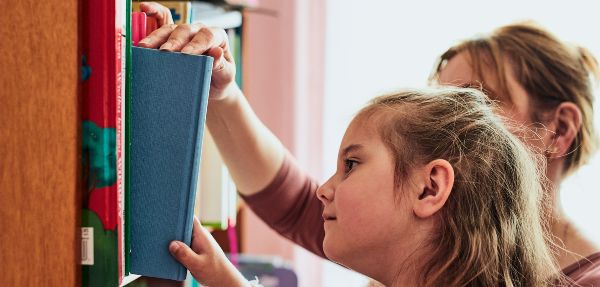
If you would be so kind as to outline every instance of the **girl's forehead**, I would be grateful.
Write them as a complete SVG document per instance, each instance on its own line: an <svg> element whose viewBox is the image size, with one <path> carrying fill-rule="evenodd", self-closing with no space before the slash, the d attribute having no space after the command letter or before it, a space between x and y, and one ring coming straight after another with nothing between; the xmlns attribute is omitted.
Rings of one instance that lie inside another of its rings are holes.
<svg viewBox="0 0 600 287"><path fill-rule="evenodd" d="M347 129L346 133L351 133L357 135L371 135L376 134L380 126L381 112L375 111L370 113L362 113L357 115L350 123Z"/></svg>
<svg viewBox="0 0 600 287"><path fill-rule="evenodd" d="M352 120L347 128L342 141L342 146L359 142L365 142L365 143L377 141L381 141L380 131L384 125L384 120L386 111L382 109L373 109L375 110L360 113Z"/></svg>

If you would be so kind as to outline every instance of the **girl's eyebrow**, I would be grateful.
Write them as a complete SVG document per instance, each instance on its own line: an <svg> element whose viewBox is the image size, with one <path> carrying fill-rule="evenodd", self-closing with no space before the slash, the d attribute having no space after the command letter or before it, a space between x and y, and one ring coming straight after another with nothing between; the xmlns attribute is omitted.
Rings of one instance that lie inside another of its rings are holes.
<svg viewBox="0 0 600 287"><path fill-rule="evenodd" d="M353 151L359 150L359 149L363 148L363 145L359 144L351 144L343 149L342 153L340 154L342 158L343 157L344 157L349 153Z"/></svg>

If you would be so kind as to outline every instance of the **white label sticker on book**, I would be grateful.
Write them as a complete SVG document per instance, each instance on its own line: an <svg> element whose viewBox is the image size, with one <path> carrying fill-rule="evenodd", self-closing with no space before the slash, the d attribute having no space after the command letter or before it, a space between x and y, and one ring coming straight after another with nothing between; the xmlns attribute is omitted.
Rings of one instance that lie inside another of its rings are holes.
<svg viewBox="0 0 600 287"><path fill-rule="evenodd" d="M82 227L81 233L82 235L82 265L94 265L94 240L93 227Z"/></svg>

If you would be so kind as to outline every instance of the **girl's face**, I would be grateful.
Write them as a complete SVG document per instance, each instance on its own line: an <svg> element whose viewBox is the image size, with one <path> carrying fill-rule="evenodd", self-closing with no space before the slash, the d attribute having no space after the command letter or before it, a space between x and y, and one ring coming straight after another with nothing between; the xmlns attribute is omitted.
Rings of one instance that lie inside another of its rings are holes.
<svg viewBox="0 0 600 287"><path fill-rule="evenodd" d="M377 132L377 126L370 120L355 119L348 128L342 140L337 161L337 172L317 190L317 195L324 205L323 213L325 234L323 246L327 257L350 268L363 272L374 267L380 268L387 261L380 261L381 258L401 258L411 245L411 236L416 232L413 214L407 203L403 204L402 195L408 188L399 189L394 187L394 161L388 149L381 140ZM402 186L410 187L410 183Z"/></svg>

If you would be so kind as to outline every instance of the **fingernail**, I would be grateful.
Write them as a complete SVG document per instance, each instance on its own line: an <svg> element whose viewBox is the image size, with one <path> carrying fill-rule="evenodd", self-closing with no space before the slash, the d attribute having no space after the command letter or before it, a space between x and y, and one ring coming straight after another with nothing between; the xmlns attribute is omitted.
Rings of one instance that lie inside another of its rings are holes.
<svg viewBox="0 0 600 287"><path fill-rule="evenodd" d="M177 251L180 247L178 243L176 241L172 241L169 246L169 249L171 253L173 253Z"/></svg>
<svg viewBox="0 0 600 287"><path fill-rule="evenodd" d="M181 51L183 53L189 53L193 52L193 48L189 46L184 47Z"/></svg>
<svg viewBox="0 0 600 287"><path fill-rule="evenodd" d="M146 38L143 39L138 42L140 44L146 44L144 45L149 44L149 40Z"/></svg>
<svg viewBox="0 0 600 287"><path fill-rule="evenodd" d="M167 42L161 46L160 49L163 50L172 48L173 45L169 42Z"/></svg>

